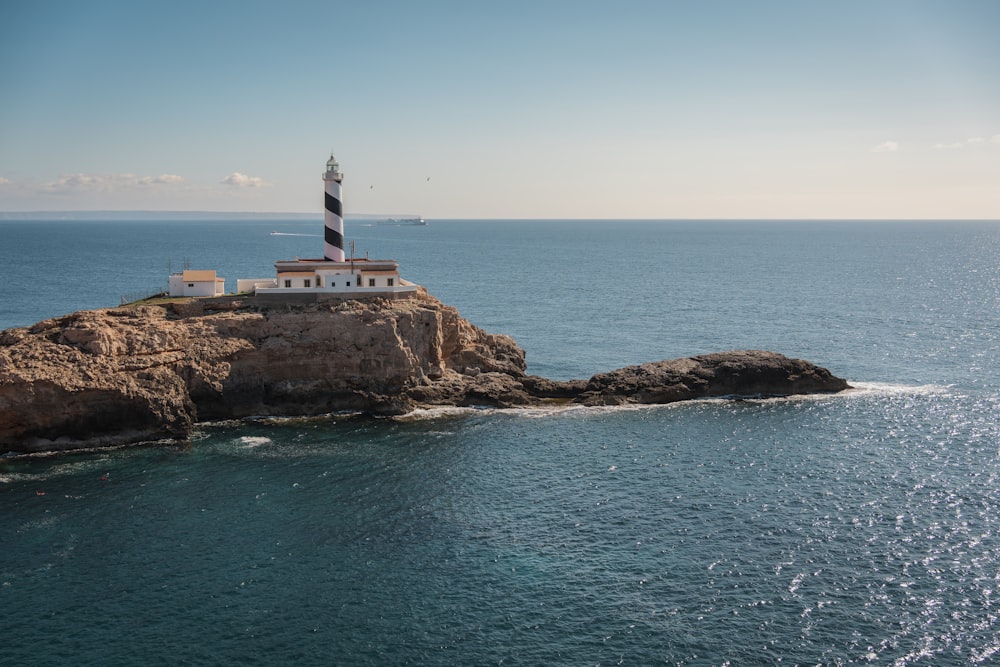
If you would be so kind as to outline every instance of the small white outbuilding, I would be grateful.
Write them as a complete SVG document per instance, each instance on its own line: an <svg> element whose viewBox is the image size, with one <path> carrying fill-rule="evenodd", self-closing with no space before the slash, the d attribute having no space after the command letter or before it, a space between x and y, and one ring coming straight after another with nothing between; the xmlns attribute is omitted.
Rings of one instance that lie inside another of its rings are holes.
<svg viewBox="0 0 1000 667"><path fill-rule="evenodd" d="M225 279L217 276L215 270L185 270L181 273L175 273L169 276L169 296L219 296L225 294Z"/></svg>

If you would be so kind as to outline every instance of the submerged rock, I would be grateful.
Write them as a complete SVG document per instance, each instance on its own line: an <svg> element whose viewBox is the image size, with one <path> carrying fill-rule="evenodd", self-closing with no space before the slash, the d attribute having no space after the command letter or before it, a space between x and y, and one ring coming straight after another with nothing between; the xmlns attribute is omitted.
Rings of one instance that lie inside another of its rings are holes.
<svg viewBox="0 0 1000 667"><path fill-rule="evenodd" d="M848 383L814 365L770 352L732 352L632 366L584 380L560 382L525 374L525 354L511 337L486 333L460 317L456 310L421 291L415 299L346 301L295 306L266 306L249 299L196 301L84 311L0 333L0 451L27 452L187 438L198 421L255 416L296 416L355 411L376 415L398 415L422 406L457 405L527 406L557 399L587 404L658 403L717 395L777 395L841 391Z"/></svg>

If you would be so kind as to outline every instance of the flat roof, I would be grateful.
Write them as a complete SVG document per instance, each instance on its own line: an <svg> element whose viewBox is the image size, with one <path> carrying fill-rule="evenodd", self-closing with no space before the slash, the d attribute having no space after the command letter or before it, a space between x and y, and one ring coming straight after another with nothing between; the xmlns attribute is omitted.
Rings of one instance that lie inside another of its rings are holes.
<svg viewBox="0 0 1000 667"><path fill-rule="evenodd" d="M214 270L184 270L182 274L182 280L189 282L197 282L221 280L221 278L217 278L216 271Z"/></svg>
<svg viewBox="0 0 1000 667"><path fill-rule="evenodd" d="M364 270L369 267L374 268L398 268L398 261L390 259L373 260L372 259L349 259L342 261L331 261L323 259L308 259L280 260L275 262L275 267L279 269L291 270L308 268L313 270L324 269L338 269L351 268Z"/></svg>

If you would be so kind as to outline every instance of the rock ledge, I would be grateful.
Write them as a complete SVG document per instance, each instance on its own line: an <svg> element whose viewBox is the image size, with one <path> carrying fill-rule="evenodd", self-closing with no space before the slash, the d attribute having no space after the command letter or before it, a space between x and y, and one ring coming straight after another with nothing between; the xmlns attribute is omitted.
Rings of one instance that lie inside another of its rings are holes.
<svg viewBox="0 0 1000 667"><path fill-rule="evenodd" d="M814 364L765 351L734 351L631 366L583 380L555 381L526 374L524 351L509 336L490 334L462 319L456 310L422 291L415 299L355 301L303 306L264 306L251 300L195 301L83 311L0 333L0 451L29 452L116 445L154 440L187 438L198 421L257 416L304 416L351 410L376 415L399 415L426 406L532 406L548 401L571 401L588 405L663 403L709 396L774 396L847 390L849 384Z"/></svg>

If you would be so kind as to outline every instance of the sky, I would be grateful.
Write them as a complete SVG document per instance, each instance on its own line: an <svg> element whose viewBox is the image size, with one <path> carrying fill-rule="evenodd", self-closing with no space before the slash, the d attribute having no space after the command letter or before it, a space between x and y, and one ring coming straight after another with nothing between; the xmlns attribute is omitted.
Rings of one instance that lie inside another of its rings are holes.
<svg viewBox="0 0 1000 667"><path fill-rule="evenodd" d="M420 214L427 218L767 218L965 218L1000 219L1000 2L993 0L666 0L342 1L35 0L0 4L0 211L120 210L322 213L324 164L332 151L343 170L346 214Z"/></svg>

